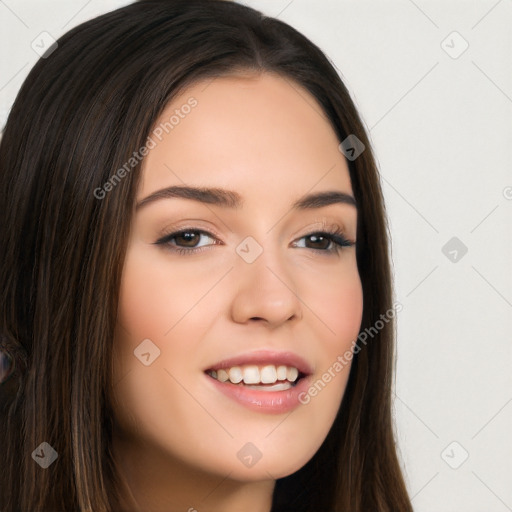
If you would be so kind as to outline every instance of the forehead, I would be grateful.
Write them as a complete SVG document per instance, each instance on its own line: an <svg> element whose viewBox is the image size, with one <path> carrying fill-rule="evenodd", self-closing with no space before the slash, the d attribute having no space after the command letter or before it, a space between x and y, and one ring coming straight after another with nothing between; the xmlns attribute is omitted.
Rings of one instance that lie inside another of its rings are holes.
<svg viewBox="0 0 512 512"><path fill-rule="evenodd" d="M139 198L162 187L181 184L222 187L239 190L242 195L272 195L272 191L284 191L296 196L317 185L321 188L334 187L351 193L350 179L345 158L338 148L339 141L324 112L314 97L297 83L273 73L221 77L197 82L182 92L169 103L155 124L150 135L155 145L144 160Z"/></svg>

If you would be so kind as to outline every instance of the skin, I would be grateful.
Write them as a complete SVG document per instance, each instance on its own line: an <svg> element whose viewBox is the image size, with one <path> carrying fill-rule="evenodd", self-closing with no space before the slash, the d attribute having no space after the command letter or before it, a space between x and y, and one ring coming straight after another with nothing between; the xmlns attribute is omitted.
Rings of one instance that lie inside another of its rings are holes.
<svg viewBox="0 0 512 512"><path fill-rule="evenodd" d="M180 185L223 188L238 192L245 202L241 208L233 209L183 198L159 199L134 210L123 274L114 347L113 403L115 426L113 453L123 478L124 510L156 511L269 512L276 479L295 473L314 455L326 437L340 405L349 375L350 363L341 371L306 405L300 405L290 413L273 414L252 411L217 391L203 371L214 363L252 350L265 349L293 351L308 361L314 370L314 383L357 338L362 318L363 299L354 246L339 248L339 252L316 249L309 235L336 224L348 240L356 241L357 210L353 205L337 203L315 209L291 211L291 204L306 193L336 190L353 195L347 164L334 131L314 98L298 85L271 73L225 77L193 85L172 100L156 124L166 120L192 96L198 103L149 153L144 161L137 202L165 187ZM208 231L213 237L196 235L196 245L203 248L195 254L177 254L172 248L188 246L182 239L172 239L167 246L154 244L161 236L187 227ZM250 265L239 256L235 248L249 235L264 249L261 255ZM149 339L160 349L160 356L146 367L133 353L143 339ZM262 453L262 458L249 469L235 455L249 441Z"/></svg>

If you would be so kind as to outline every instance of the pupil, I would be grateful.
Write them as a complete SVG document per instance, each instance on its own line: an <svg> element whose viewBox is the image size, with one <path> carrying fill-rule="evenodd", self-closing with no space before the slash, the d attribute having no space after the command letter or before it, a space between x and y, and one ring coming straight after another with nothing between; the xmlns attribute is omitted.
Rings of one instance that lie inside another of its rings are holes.
<svg viewBox="0 0 512 512"><path fill-rule="evenodd" d="M314 235L310 235L310 241L314 244L320 244L321 246L321 248L326 248L325 241L329 242L325 237L321 236ZM323 244L321 243L324 242Z"/></svg>
<svg viewBox="0 0 512 512"><path fill-rule="evenodd" d="M196 239L198 235L196 233L188 232L184 232L176 237L177 239L181 239L185 241L184 245L188 246L192 246L196 245L197 241Z"/></svg>

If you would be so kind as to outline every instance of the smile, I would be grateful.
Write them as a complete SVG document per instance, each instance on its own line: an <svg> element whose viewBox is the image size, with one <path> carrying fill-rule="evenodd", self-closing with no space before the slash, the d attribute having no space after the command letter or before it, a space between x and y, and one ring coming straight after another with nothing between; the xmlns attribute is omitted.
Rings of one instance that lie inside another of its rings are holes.
<svg viewBox="0 0 512 512"><path fill-rule="evenodd" d="M204 371L214 388L246 407L259 412L272 413L283 413L293 409L301 404L298 398L300 393L308 389L312 369L305 361L292 353L278 353L266 351L261 351L248 354L220 362Z"/></svg>
<svg viewBox="0 0 512 512"><path fill-rule="evenodd" d="M293 386L299 377L299 371L296 367L283 365L267 365L263 366L249 365L244 366L234 366L230 368L206 371L209 375L221 382L230 382L234 384L250 385L251 388L266 390L273 389L287 389Z"/></svg>

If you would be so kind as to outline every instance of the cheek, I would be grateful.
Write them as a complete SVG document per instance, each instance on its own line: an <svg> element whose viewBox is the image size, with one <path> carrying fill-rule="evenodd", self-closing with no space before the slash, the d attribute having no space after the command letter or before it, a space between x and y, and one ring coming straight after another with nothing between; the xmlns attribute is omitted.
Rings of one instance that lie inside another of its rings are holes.
<svg viewBox="0 0 512 512"><path fill-rule="evenodd" d="M318 361L316 372L316 384L312 385L310 398L315 402L312 408L316 408L319 414L325 416L325 424L331 424L334 419L344 394L352 363L352 351L360 330L363 310L363 293L355 258L337 272L330 272L328 277L324 276L316 281L315 292L310 291L311 309L318 316L321 321L316 321L311 317L316 324L317 339L319 340Z"/></svg>
<svg viewBox="0 0 512 512"><path fill-rule="evenodd" d="M334 333L331 337L325 338L331 340L336 348L340 349L350 345L357 337L361 325L363 306L363 296L361 283L359 277L352 276L350 279L333 281L331 287L322 300L322 309L325 315L325 322Z"/></svg>
<svg viewBox="0 0 512 512"><path fill-rule="evenodd" d="M357 337L361 324L363 308L363 297L362 286L354 255L343 267L339 267L335 270L315 275L313 279L309 278L302 285L306 299L304 301L316 319L317 332L321 334L324 355L332 358L333 354L346 350Z"/></svg>
<svg viewBox="0 0 512 512"><path fill-rule="evenodd" d="M127 253L122 275L119 298L117 324L114 339L114 352L113 356L114 372L114 383L129 374L129 380L136 379L149 369L154 377L156 370L165 366L168 356L168 340L172 338L173 327L186 312L187 304L192 300L193 290L191 286L184 286L178 275L169 273L169 269L143 247L132 247ZM134 353L145 339L152 343L145 342L151 350L151 357L156 357L149 367L145 367ZM143 386L131 389L127 396L137 402L137 390L151 385L146 381Z"/></svg>
<svg viewBox="0 0 512 512"><path fill-rule="evenodd" d="M187 381L194 372L194 352L197 348L196 341L204 336L205 328L198 318L194 306L205 291L206 286L202 280L188 274L176 272L161 255L140 245L133 247L127 252L120 290L117 327L114 339L113 363L114 367L114 387L112 399L117 427L130 435L164 443L171 438L173 446L187 445L187 434L192 428L188 421L202 414L197 405L183 389L180 383L185 383L187 389L191 387ZM134 354L143 340L151 340L148 350L152 360L154 349L158 355L147 367Z"/></svg>
<svg viewBox="0 0 512 512"><path fill-rule="evenodd" d="M360 331L363 311L363 289L354 255L343 267L339 267L334 271L317 274L314 279L305 278L301 284L305 303L307 307L303 313L309 317L309 322L318 344L316 353L317 359L316 378L321 380L313 391L315 398L315 406L329 417L328 422L333 421L344 393L351 366L353 349Z"/></svg>
<svg viewBox="0 0 512 512"><path fill-rule="evenodd" d="M144 411L144 416L149 417L152 401L143 396L143 392L155 397L164 389L176 391L175 401L181 398L180 389L165 370L185 382L197 369L197 348L208 332L213 318L217 318L219 314L215 308L220 307L221 301L214 301L205 295L218 278L219 269L215 272L211 269L179 270L172 266L164 253L156 252L154 248L134 243L127 252L121 280L118 310L118 317L113 349L114 382L122 382L122 386L117 386L116 391L121 406L126 409L131 402L134 411ZM159 355L146 367L136 356L143 341L150 339L152 344L147 344L153 358L153 352ZM168 398L162 397L162 401L166 402Z"/></svg>
<svg viewBox="0 0 512 512"><path fill-rule="evenodd" d="M134 338L161 338L186 315L188 310L200 299L205 287L202 280L185 273L173 271L164 255L143 247L134 247L128 252L125 264L121 286L118 315L119 322Z"/></svg>

